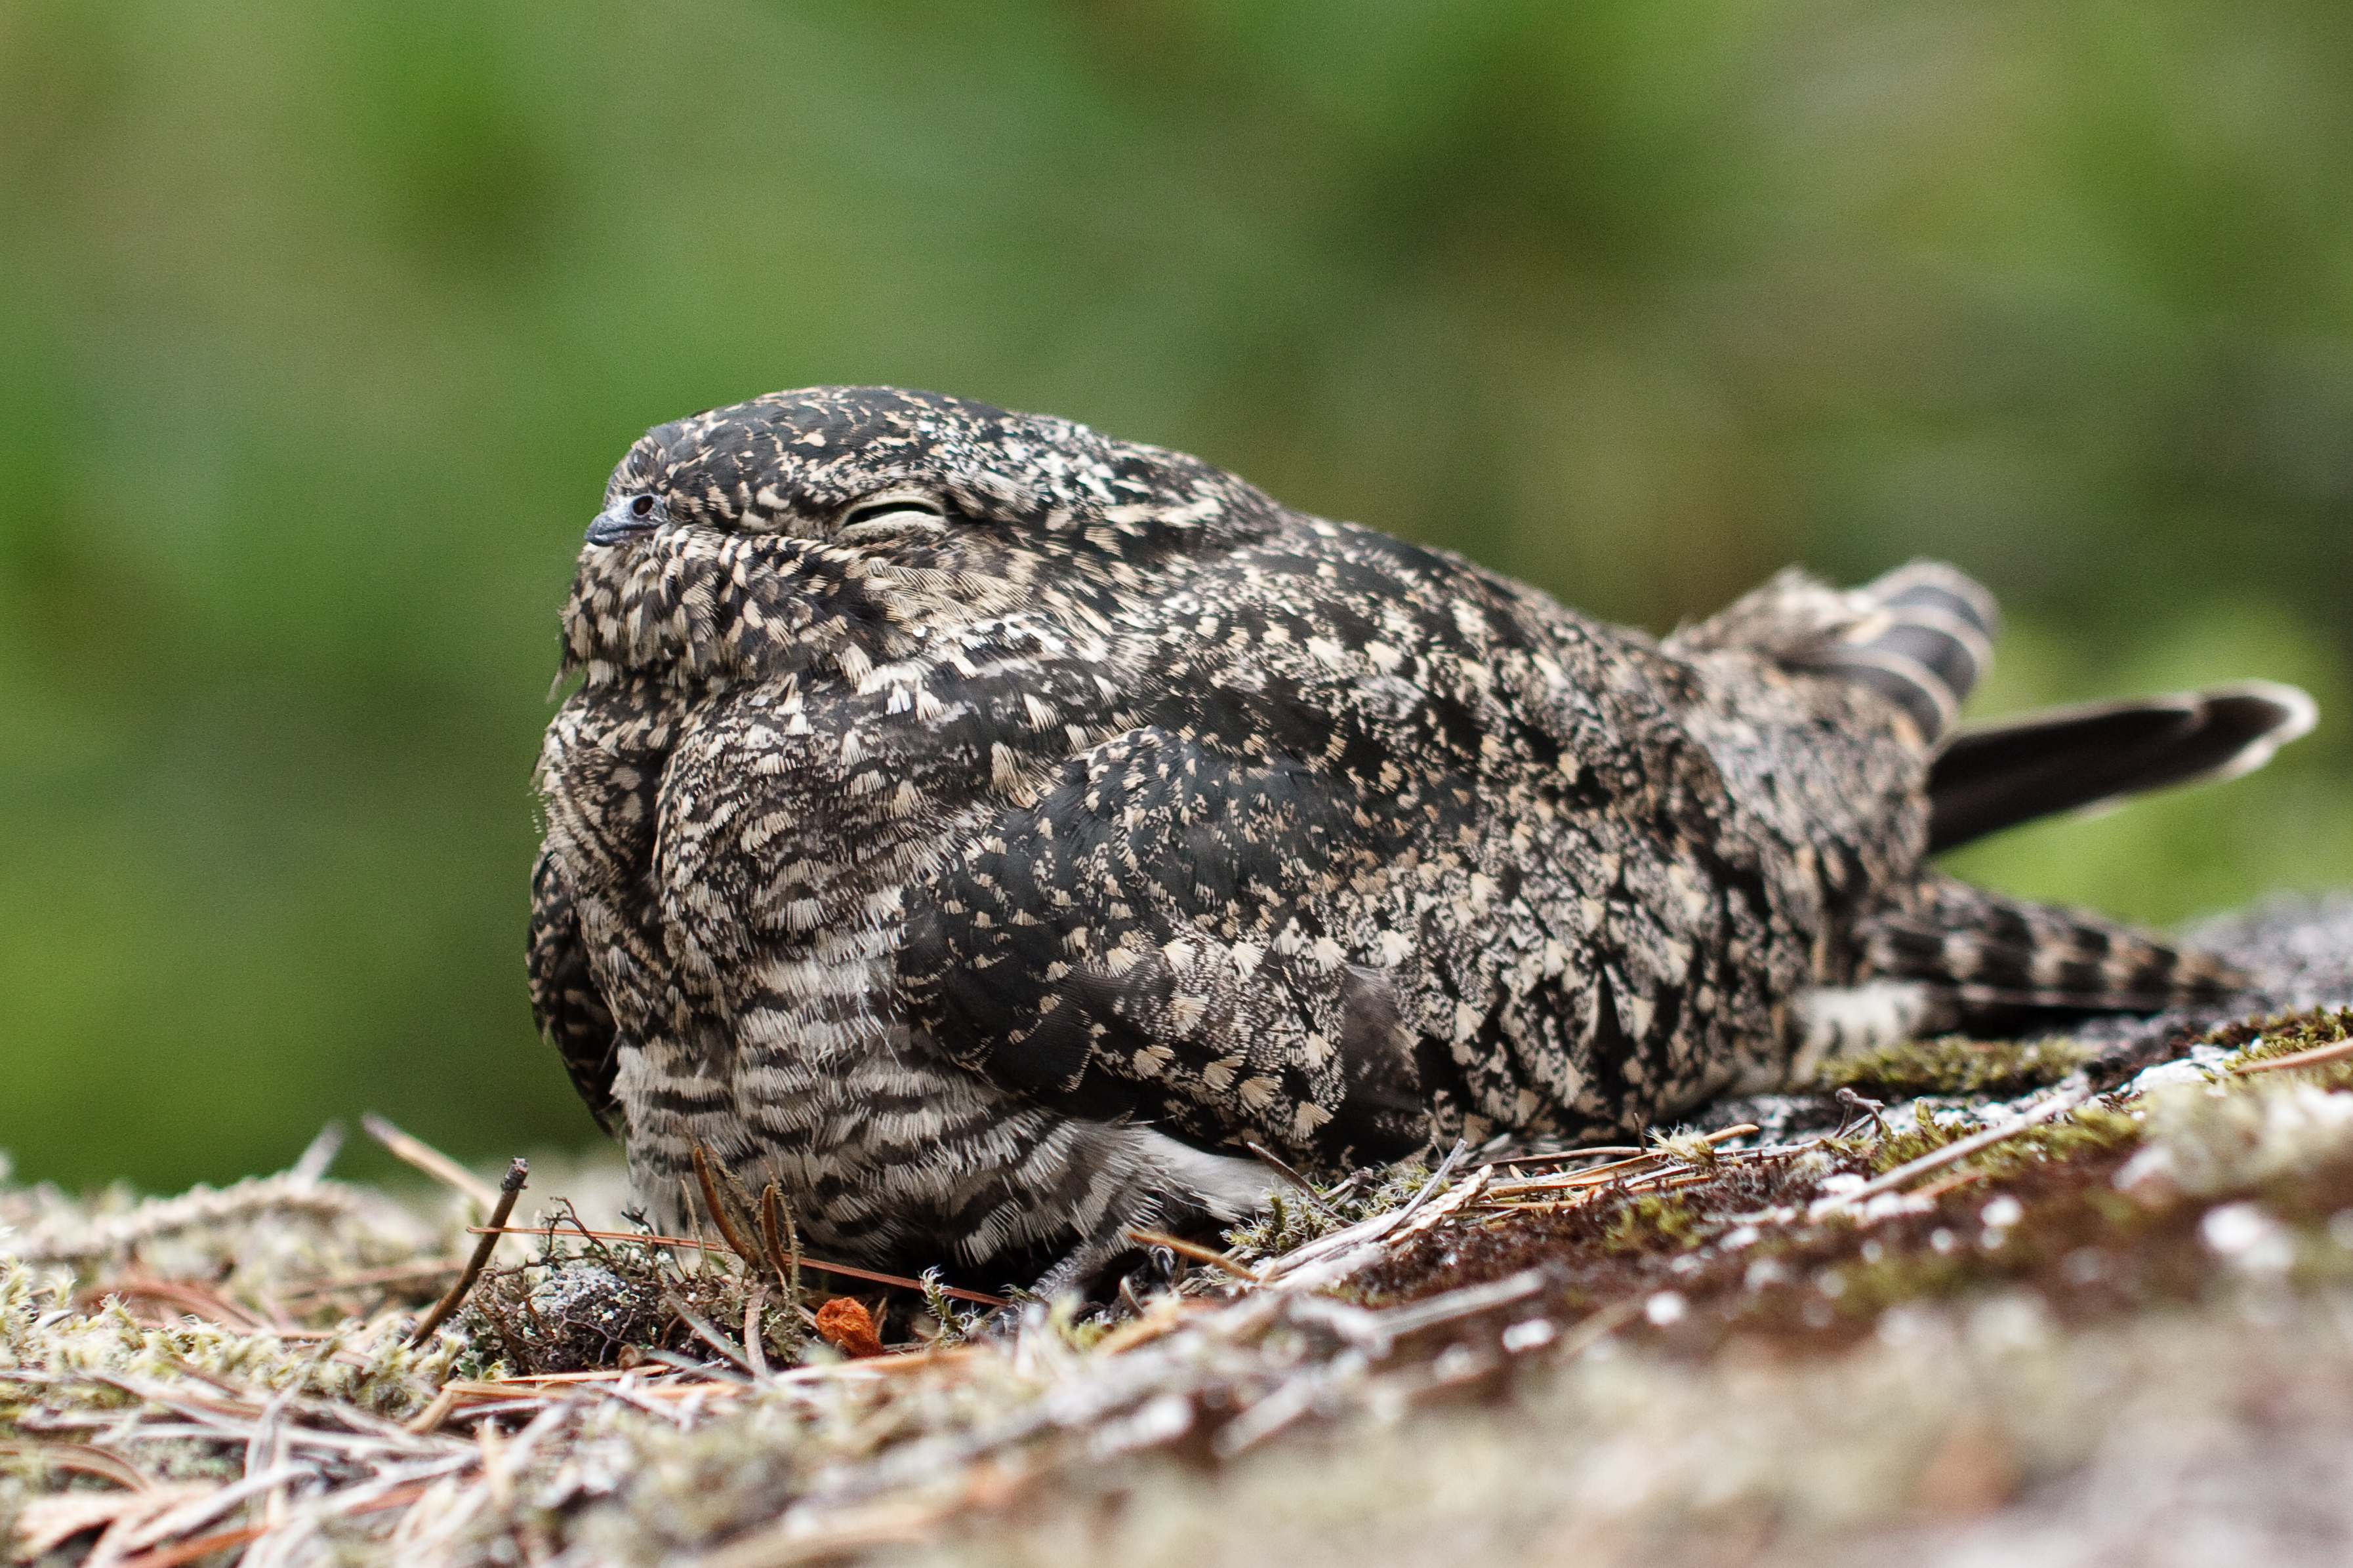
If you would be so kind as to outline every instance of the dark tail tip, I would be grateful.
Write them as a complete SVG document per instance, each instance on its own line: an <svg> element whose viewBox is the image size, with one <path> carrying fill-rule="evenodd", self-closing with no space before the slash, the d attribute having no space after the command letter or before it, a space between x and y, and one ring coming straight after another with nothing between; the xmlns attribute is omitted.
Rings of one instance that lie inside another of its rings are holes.
<svg viewBox="0 0 2353 1568"><path fill-rule="evenodd" d="M1930 849L1938 852L2006 827L2053 813L2104 805L2134 794L2179 784L2232 778L2261 767L2283 745L2313 729L2317 711L2312 699L2297 688L2264 681L2246 681L2198 691L2036 711L1955 733L1940 750L1930 773Z"/></svg>
<svg viewBox="0 0 2353 1568"><path fill-rule="evenodd" d="M2185 773L2179 783L2233 778L2264 765L2282 746L2309 732L2317 724L2317 703L2301 689L2275 682L2252 680L2208 689L2196 695L2203 701L2206 716L2204 754L2216 759L2209 765Z"/></svg>

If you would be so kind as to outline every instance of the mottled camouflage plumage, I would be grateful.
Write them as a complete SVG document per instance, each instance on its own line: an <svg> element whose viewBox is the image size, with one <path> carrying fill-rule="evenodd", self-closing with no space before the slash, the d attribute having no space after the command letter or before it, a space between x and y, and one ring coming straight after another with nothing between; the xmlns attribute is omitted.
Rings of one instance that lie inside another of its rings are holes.
<svg viewBox="0 0 2353 1568"><path fill-rule="evenodd" d="M819 389L769 396L652 430L617 469L564 616L567 665L585 678L549 729L542 774L549 832L533 889L536 1009L591 1107L624 1137L641 1197L674 1223L697 1142L754 1186L778 1181L813 1248L845 1259L1010 1279L1098 1267L1129 1225L1232 1217L1273 1180L1244 1143L1316 1171L1393 1159L1459 1135L1625 1133L1731 1088L1771 1086L1856 1026L1821 1001L1879 975L1895 1028L1963 1016L1973 1001L2137 1005L2220 983L2219 973L2116 927L1997 901L1925 870L1936 742L1981 663L1991 605L1957 573L1923 565L1850 594L1788 574L1715 619L1662 640L1595 623L1454 556L1294 511L1196 458L945 396L876 389Z"/></svg>

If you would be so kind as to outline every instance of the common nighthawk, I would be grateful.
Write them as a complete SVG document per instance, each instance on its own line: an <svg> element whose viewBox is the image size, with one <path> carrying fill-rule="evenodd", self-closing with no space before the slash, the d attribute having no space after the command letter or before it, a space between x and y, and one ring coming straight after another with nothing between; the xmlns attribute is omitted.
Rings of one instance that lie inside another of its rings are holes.
<svg viewBox="0 0 2353 1568"><path fill-rule="evenodd" d="M1459 1137L1624 1135L1720 1094L1801 1079L1829 1049L2041 1010L2151 1010L2232 987L2221 965L2094 917L1973 889L1930 867L1931 852L2048 811L2256 765L2313 721L2303 693L2261 682L1953 731L1956 710L1987 664L1996 613L1985 591L1952 567L1917 562L1850 592L1788 571L1716 616L1662 638L1593 621L1455 555L1293 510L1201 460L1061 421L916 391L822 387L774 395L653 428L612 475L564 615L566 668L585 678L547 731L531 949L534 1011L597 1119L625 1140L638 1195L659 1223L681 1224L697 1143L753 1190L778 1182L813 1249L847 1262L1000 1279L1082 1280L1127 1249L1124 1228L1233 1220L1281 1183L1250 1143L1308 1173L1393 1160Z"/></svg>

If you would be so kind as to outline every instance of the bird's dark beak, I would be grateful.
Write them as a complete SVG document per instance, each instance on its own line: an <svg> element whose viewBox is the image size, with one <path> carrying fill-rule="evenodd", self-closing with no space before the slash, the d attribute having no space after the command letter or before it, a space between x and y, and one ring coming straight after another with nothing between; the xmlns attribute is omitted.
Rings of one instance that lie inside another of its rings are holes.
<svg viewBox="0 0 2353 1568"><path fill-rule="evenodd" d="M599 546L609 546L652 532L655 523L651 518L635 516L630 510L628 500L625 499L597 514L587 529L585 536L587 543Z"/></svg>

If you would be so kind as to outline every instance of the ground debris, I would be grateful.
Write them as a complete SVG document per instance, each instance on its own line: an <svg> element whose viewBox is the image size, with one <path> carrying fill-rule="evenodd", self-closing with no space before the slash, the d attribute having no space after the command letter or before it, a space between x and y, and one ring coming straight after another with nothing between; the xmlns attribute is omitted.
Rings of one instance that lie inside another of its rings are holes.
<svg viewBox="0 0 2353 1568"><path fill-rule="evenodd" d="M2353 1553L2353 1500L2329 1477L2353 1452L2353 1015L2284 989L2244 1017L2181 1026L2169 1056L2109 1082L2101 1043L2008 1055L2002 1072L1903 1080L1885 1062L1844 1087L1609 1151L1485 1147L1317 1187L1223 1238L1141 1237L1161 1256L1108 1302L993 1299L925 1281L859 1278L802 1255L779 1199L710 1187L716 1233L671 1237L559 1202L509 1233L456 1317L414 1350L406 1342L479 1243L480 1181L436 1211L326 1180L322 1158L226 1190L144 1202L0 1186L0 1513L22 1554L155 1568L202 1560L293 1568L333 1563L768 1565L828 1560L1388 1563L1836 1562L1998 1555L2006 1561L2149 1560L2201 1530L2219 1556L2295 1558L2265 1509L2295 1499L2305 1556ZM609 1174L533 1175L552 1194L612 1183Z"/></svg>

